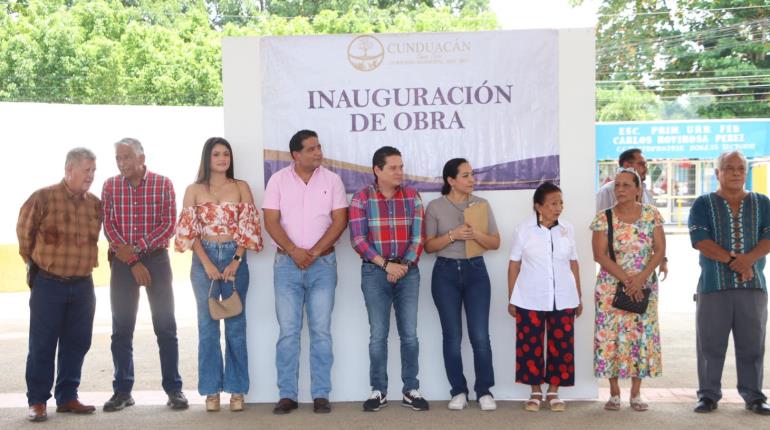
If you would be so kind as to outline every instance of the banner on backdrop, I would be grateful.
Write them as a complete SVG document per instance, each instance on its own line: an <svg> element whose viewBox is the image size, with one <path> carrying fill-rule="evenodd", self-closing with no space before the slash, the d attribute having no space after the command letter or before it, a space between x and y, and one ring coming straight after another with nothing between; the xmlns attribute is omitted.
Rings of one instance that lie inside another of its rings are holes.
<svg viewBox="0 0 770 430"><path fill-rule="evenodd" d="M342 176L347 192L353 192L372 182L371 160L375 150L388 144L401 150L408 183L422 191L438 191L442 185L442 167L448 159L459 157L468 159L474 169L478 189L529 189L546 180L559 181L558 123L558 33L554 30L314 36L308 37L266 37L261 39L262 97L265 158L265 184L273 173L291 162L288 145L291 135L302 128L318 131L327 166Z"/></svg>

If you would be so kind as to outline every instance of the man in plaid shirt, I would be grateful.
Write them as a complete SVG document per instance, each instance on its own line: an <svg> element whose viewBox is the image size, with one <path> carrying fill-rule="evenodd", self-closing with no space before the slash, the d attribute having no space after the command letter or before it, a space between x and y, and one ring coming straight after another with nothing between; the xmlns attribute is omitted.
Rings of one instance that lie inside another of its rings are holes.
<svg viewBox="0 0 770 430"><path fill-rule="evenodd" d="M108 179L104 184L102 194L102 206L105 235L110 243L110 260L111 270L110 291L113 320L113 330L111 347L115 369L113 385L114 394L104 405L104 412L117 411L134 404L131 392L134 382L132 341L137 315L140 287L145 286L151 310L153 325L159 347L163 388L168 396L168 405L173 409L186 409L189 403L182 392L182 380L178 370L178 349L170 262L167 249L174 232L176 217L175 194L171 180L146 170L143 147L137 139L125 138L115 144L117 164L121 174Z"/></svg>
<svg viewBox="0 0 770 430"><path fill-rule="evenodd" d="M99 199L88 191L93 181L96 167L94 154L86 148L75 148L67 153L64 178L60 183L38 190L31 195L20 210L17 227L20 254L28 268L28 283L31 289L28 352L26 371L27 394L29 407L27 419L34 422L45 421L47 417L46 405L56 373L55 397L57 405L56 411L90 415L95 410L94 406L82 404L78 399L82 365L91 344L96 300L91 272L98 264L98 240L101 223Z"/></svg>
<svg viewBox="0 0 770 430"><path fill-rule="evenodd" d="M424 209L419 193L413 188L403 187L403 164L400 152L396 148L385 146L375 151L372 164L375 177L375 183L353 195L349 210L350 235L353 248L362 258L362 287L370 324L370 383L373 392L363 405L364 411L377 411L387 405L387 341L390 324L391 306L395 309L400 340L403 388L402 406L409 407L415 410L429 410L429 405L419 392L418 367L419 345L416 330L420 276L417 264L423 249L424 227L423 221Z"/></svg>

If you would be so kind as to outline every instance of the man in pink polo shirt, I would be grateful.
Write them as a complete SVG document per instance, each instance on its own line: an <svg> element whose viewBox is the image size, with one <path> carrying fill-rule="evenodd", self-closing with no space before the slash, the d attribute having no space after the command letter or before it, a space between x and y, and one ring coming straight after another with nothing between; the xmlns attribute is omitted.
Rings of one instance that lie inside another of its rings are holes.
<svg viewBox="0 0 770 430"><path fill-rule="evenodd" d="M331 389L330 371L333 361L332 342L330 328L337 278L334 246L347 225L347 203L344 186L339 176L322 166L323 155L317 134L309 130L300 130L290 140L290 152L293 162L270 177L266 188L263 209L266 229L277 248L274 264L274 285L277 317L280 329L276 350L277 384L279 389L280 399L273 410L274 414L287 414L298 407L298 378L300 347L300 336L303 320L303 307L306 307L310 340L311 393L314 402L314 413L327 413L332 410L328 400Z"/></svg>

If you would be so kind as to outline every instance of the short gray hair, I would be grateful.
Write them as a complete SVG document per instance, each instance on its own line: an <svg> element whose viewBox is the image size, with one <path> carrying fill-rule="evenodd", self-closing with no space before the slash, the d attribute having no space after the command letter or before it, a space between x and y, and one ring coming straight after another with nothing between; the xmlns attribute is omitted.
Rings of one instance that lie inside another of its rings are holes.
<svg viewBox="0 0 770 430"><path fill-rule="evenodd" d="M721 171L722 170L727 159L735 155L736 155L741 159L743 163L745 168L748 169L748 160L740 151L736 150L731 150L733 151L728 151L723 153L719 155L716 161L716 168Z"/></svg>
<svg viewBox="0 0 770 430"><path fill-rule="evenodd" d="M78 147L70 150L67 154L65 164L65 168L69 167L73 164L77 162L78 163L85 159L95 161L96 157L94 153L90 150L86 148L82 147Z"/></svg>
<svg viewBox="0 0 770 430"><path fill-rule="evenodd" d="M114 144L116 150L120 145L125 145L130 147L134 151L135 155L139 156L144 154L144 150L140 141L134 138L127 137L120 140Z"/></svg>

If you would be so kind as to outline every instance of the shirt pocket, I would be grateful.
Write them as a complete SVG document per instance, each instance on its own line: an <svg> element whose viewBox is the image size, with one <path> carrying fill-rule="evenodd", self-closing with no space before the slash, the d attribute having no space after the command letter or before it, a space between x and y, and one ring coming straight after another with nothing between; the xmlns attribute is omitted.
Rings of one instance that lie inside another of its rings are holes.
<svg viewBox="0 0 770 430"><path fill-rule="evenodd" d="M62 210L57 211L49 211L48 215L43 218L38 228L40 237L42 238L42 242L47 245L57 245L63 242L65 238L63 237L65 233L59 226L66 226L70 218L66 212Z"/></svg>
<svg viewBox="0 0 770 430"><path fill-rule="evenodd" d="M554 247L554 257L561 260L570 260L573 253L573 245L568 237L555 237L553 241Z"/></svg>

